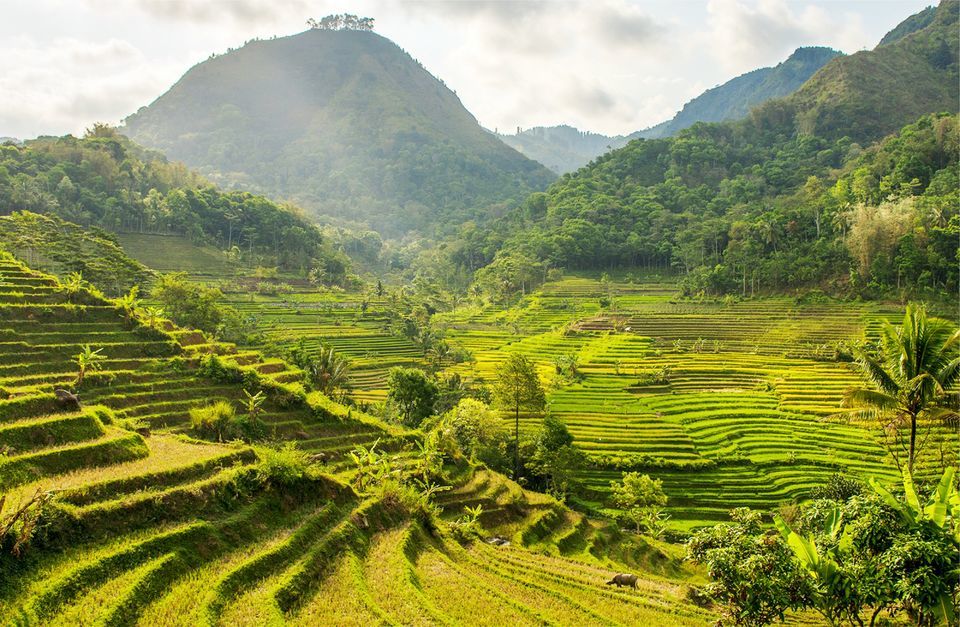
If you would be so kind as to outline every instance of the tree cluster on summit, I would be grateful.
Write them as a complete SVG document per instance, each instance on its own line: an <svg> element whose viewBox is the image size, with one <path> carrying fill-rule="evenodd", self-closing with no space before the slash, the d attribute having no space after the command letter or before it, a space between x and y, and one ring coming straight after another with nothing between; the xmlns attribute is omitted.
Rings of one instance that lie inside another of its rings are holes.
<svg viewBox="0 0 960 627"><path fill-rule="evenodd" d="M332 14L322 18L319 22L313 18L307 19L306 23L311 29L320 30L349 30L372 31L374 27L374 18L366 17L360 17L350 14Z"/></svg>

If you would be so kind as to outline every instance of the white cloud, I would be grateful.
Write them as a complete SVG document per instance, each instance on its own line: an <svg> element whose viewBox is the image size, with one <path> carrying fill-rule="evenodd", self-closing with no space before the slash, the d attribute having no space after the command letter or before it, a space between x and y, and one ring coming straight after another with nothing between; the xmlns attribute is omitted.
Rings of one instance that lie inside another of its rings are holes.
<svg viewBox="0 0 960 627"><path fill-rule="evenodd" d="M826 45L851 52L871 44L869 36L865 33L859 16L849 12L828 11L815 4L789 3L785 0L709 0L707 7L709 30L704 42L713 50L725 69L739 73L778 62L802 45Z"/></svg>
<svg viewBox="0 0 960 627"><path fill-rule="evenodd" d="M136 0L132 3L151 16L167 20L203 23L222 23L225 18L238 23L274 23L292 12L310 16L310 11L320 3L303 0ZM91 6L102 10L116 5L115 0L86 0Z"/></svg>
<svg viewBox="0 0 960 627"><path fill-rule="evenodd" d="M41 134L78 133L96 121L119 122L120 118L153 99L169 85L171 75L176 76L177 69L163 67L149 60L130 42L118 39L92 42L69 38L56 39L49 45L41 45L27 35L3 41L0 45L0 92L5 96L0 101L0 135L28 138Z"/></svg>
<svg viewBox="0 0 960 627"><path fill-rule="evenodd" d="M483 125L503 129L565 123L608 134L626 133L663 121L703 90L749 70L778 63L800 45L828 45L849 52L874 45L888 29L926 4L925 0L900 0L880 3L857 0L169 0L4 0L4 19L0 27L0 135L77 132L96 120L115 122L158 97L193 64L252 38L291 34L303 29L306 18L344 11L377 18L377 31L406 49L454 90Z"/></svg>

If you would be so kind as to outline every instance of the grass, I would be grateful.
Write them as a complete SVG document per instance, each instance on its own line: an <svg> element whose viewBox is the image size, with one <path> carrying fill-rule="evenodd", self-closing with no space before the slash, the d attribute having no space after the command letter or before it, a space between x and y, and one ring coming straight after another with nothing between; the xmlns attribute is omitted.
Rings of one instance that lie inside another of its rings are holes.
<svg viewBox="0 0 960 627"><path fill-rule="evenodd" d="M484 534L507 537L512 546L495 548L479 540L467 547L392 510L388 503L359 498L343 482L353 473L346 452L377 440L406 464L415 435L313 392L291 403L280 395L297 387L301 373L275 357L266 358L254 347L224 345L186 330L148 332L106 302L68 303L49 278L0 254L0 389L1 480L11 504L39 490L54 490L63 519L60 539L49 537L22 561L0 558L0 577L15 573L0 590L0 614L28 623L193 624L705 624L716 618L686 601L688 586L704 581L704 574L682 561L678 546L634 537L483 469L460 467L449 477L453 489L438 496L444 521L457 518L467 506L482 505ZM634 466L663 480L673 529L682 532L726 518L730 506L770 507L804 497L841 467L858 476L888 479L896 473L870 427L831 419L845 388L858 380L847 364L823 360L825 342L865 336L887 312L846 304L800 306L785 298L728 304L671 302L670 285L615 283L617 312L602 311L596 301L605 290L595 278L573 277L546 285L511 308L471 305L437 316L450 341L472 352L474 361L442 367L476 380L490 380L498 363L512 351L530 355L546 383L551 411L563 417L591 462L579 475L587 488L582 504L603 511L610 482ZM267 342L278 346L331 344L352 357L357 399L382 399L384 374L391 364L423 364L423 355L388 329L388 302L296 286L291 295L229 294L234 305L258 317ZM190 428L191 412L218 402L234 408L243 397L243 380L255 380L269 395L262 418L272 439L297 442L302 451L325 454L328 477L267 486L255 483L263 462L256 446L196 441ZM105 347L105 369L80 390L83 409L57 407L52 390L73 384L72 351L86 343ZM639 592L605 587L611 573L629 570L641 575ZM555 374L554 359L573 356L581 377L569 381ZM213 380L197 369L203 355L218 353L223 375ZM522 416L523 431L537 429L538 417ZM667 380L652 384L648 373L667 370ZM127 430L149 425L149 436Z"/></svg>

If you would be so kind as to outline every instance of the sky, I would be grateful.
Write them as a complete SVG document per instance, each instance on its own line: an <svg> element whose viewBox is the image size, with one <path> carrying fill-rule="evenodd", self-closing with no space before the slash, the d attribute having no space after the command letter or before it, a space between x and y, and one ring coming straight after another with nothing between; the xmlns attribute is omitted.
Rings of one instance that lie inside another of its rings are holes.
<svg viewBox="0 0 960 627"><path fill-rule="evenodd" d="M293 34L304 30L306 18L346 12L376 18L375 31L397 43L455 92L483 126L505 132L534 126L564 124L610 135L630 133L670 118L683 104L709 88L755 68L776 65L799 46L824 45L849 53L874 47L881 37L901 21L931 3L925 0L352 0L0 0L0 135L24 139L42 135L78 134L95 122L116 123L162 94L193 65L252 39Z"/></svg>

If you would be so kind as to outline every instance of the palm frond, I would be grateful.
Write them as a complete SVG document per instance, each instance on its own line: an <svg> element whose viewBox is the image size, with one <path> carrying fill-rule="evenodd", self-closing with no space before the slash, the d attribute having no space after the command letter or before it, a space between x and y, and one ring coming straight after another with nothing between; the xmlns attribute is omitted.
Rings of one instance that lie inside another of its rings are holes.
<svg viewBox="0 0 960 627"><path fill-rule="evenodd" d="M871 408L881 411L891 411L897 409L900 404L897 397L880 391L865 389L853 389L847 391L844 395L841 406L849 408Z"/></svg>
<svg viewBox="0 0 960 627"><path fill-rule="evenodd" d="M889 394L894 394L899 390L900 386L897 382L895 377L888 372L878 360L863 351L859 351L859 355L858 364L863 374L880 389Z"/></svg>

